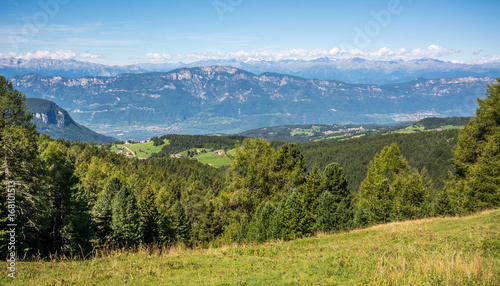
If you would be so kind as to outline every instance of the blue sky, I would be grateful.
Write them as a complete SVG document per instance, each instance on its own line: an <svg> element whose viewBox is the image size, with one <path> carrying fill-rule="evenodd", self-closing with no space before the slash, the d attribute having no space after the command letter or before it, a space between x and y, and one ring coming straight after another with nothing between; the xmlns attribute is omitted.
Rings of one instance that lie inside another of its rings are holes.
<svg viewBox="0 0 500 286"><path fill-rule="evenodd" d="M496 0L463 1L395 0L369 1L301 1L287 0L263 1L257 0L109 1L45 0L37 1L3 0L0 12L0 57L34 58L38 57L82 60L101 63L122 65L146 62L185 62L213 58L246 58L269 59L331 57L335 58L358 57L380 60L408 59L430 57L443 60L472 63L500 61L500 37L498 37L500 1Z"/></svg>

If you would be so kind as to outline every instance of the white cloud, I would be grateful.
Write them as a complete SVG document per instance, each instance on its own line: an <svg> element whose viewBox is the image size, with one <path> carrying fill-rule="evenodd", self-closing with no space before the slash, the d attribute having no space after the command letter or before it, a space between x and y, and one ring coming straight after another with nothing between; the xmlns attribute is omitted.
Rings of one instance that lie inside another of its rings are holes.
<svg viewBox="0 0 500 286"><path fill-rule="evenodd" d="M445 57L457 52L453 51L433 44L426 48L420 48L414 49L410 54L414 57L432 57L434 58Z"/></svg>
<svg viewBox="0 0 500 286"><path fill-rule="evenodd" d="M500 54L495 56L494 56L490 58L490 61L493 62L500 62Z"/></svg>
<svg viewBox="0 0 500 286"><path fill-rule="evenodd" d="M168 54L162 53L164 54L156 53L146 53L145 55L146 59L150 61L150 62L159 63L165 62L170 60L173 57Z"/></svg>
<svg viewBox="0 0 500 286"><path fill-rule="evenodd" d="M306 59L311 59L323 57L341 59L358 57L371 60L396 60L401 59L405 60L415 58L429 57L436 58L445 57L458 52L435 45L430 45L429 47L419 48L411 50L407 48L402 48L398 50L394 50L384 47L378 50L352 49L341 49L337 47L330 49L296 49L277 51L255 51L247 52L243 51L223 53L224 52L208 53L195 53L184 55L179 55L178 57L189 61L210 60L225 60L230 59L245 60L249 59L264 60Z"/></svg>
<svg viewBox="0 0 500 286"><path fill-rule="evenodd" d="M39 51L34 51L26 53L26 54L8 53L7 56L19 59L28 59L26 60L38 58L49 59L57 59L61 60L66 59L72 59L76 57L76 53L70 50L63 50L47 51L43 51L37 50Z"/></svg>
<svg viewBox="0 0 500 286"><path fill-rule="evenodd" d="M80 53L78 57L83 58L102 58L102 55L101 54L97 54L91 53L87 51Z"/></svg>

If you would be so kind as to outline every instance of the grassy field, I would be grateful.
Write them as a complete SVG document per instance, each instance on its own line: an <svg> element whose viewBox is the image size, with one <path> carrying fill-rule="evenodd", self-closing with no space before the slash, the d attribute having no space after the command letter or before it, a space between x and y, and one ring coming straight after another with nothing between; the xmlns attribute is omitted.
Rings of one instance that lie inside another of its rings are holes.
<svg viewBox="0 0 500 286"><path fill-rule="evenodd" d="M417 132L422 131L433 131L437 130L433 128L431 129L427 129L423 126L419 125L413 125L405 128L394 131L392 132L395 133L401 133L405 134ZM463 129L463 126L448 125L444 125L440 127L443 130L462 129Z"/></svg>
<svg viewBox="0 0 500 286"><path fill-rule="evenodd" d="M320 132L321 128L320 126L314 126L314 125L309 129L305 129L297 128L291 131L290 134L292 136L307 134L311 136L315 133L318 132Z"/></svg>
<svg viewBox="0 0 500 286"><path fill-rule="evenodd" d="M275 242L258 245L227 246L205 249L185 249L181 247L173 247L169 249L140 249L133 252L118 250L107 253L104 257L82 261L64 260L51 260L18 263L17 279L9 278L5 269L0 281L1 285L231 285L500 285L500 210L493 210L461 218L436 218L387 224L340 234L322 235L286 242Z"/></svg>
<svg viewBox="0 0 500 286"><path fill-rule="evenodd" d="M228 150L225 154L221 155L215 155L214 156L213 151L207 149L199 148L194 148L190 150L195 150L197 149L206 151L206 153L200 153L196 155L195 156L200 163L206 164L210 164L213 166L218 167L227 166L231 163L230 159L226 154L233 155L235 151L235 149ZM184 156L187 156L187 150L180 153Z"/></svg>
<svg viewBox="0 0 500 286"><path fill-rule="evenodd" d="M152 141L145 143L139 143L126 145L124 144L113 145L110 149L110 151L117 152L121 147L125 146L135 153L137 158L146 158L150 157L153 153L156 153L160 151L164 145L156 146L152 145L155 143ZM164 140L165 144L169 144L168 140Z"/></svg>

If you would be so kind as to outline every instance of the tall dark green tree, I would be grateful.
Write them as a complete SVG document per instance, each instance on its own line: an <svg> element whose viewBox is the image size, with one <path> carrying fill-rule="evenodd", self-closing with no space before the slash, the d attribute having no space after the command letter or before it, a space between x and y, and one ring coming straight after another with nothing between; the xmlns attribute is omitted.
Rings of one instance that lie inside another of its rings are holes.
<svg viewBox="0 0 500 286"><path fill-rule="evenodd" d="M174 235L174 241L181 241L185 243L189 243L190 233L190 224L186 216L185 211L180 201L176 201L172 207L171 224Z"/></svg>
<svg viewBox="0 0 500 286"><path fill-rule="evenodd" d="M70 247L70 242L79 236L83 236L83 233L71 233L78 230L70 225L78 208L74 193L78 190L77 186L79 182L77 177L74 173L71 163L68 161L66 156L67 150L66 146L58 144L54 141L50 142L45 141L41 146L41 157L46 173L46 184L44 188L46 191L46 197L51 206L47 209L50 219L50 231L51 251L54 252L62 253L68 250L73 253L76 249ZM81 213L78 215L85 215L85 213Z"/></svg>
<svg viewBox="0 0 500 286"><path fill-rule="evenodd" d="M139 232L141 235L141 240L145 243L151 243L155 241L159 236L159 224L159 215L155 201L154 191L148 186L148 187L144 189L141 195L139 202Z"/></svg>
<svg viewBox="0 0 500 286"><path fill-rule="evenodd" d="M315 228L320 231L327 232L333 231L336 227L336 220L335 215L337 208L337 204L334 197L330 191L326 191L320 196L316 214L317 212L316 226Z"/></svg>
<svg viewBox="0 0 500 286"><path fill-rule="evenodd" d="M126 185L124 185L117 194L113 197L111 205L112 205L112 216L111 225L113 242L126 245L139 243L141 236L139 232L139 215L136 197Z"/></svg>
<svg viewBox="0 0 500 286"><path fill-rule="evenodd" d="M115 196L120 190L122 188L122 184L117 177L112 177L108 182L102 193L99 196L96 203L92 209L92 218L95 229L96 244L103 244L111 242L112 234L111 222L112 220L112 203Z"/></svg>
<svg viewBox="0 0 500 286"><path fill-rule="evenodd" d="M257 208L256 212L255 212L249 227L248 235L247 237L249 241L253 241L259 243L266 241L270 238L268 235L268 231L270 227L272 216L276 209L272 203L268 202L262 202Z"/></svg>
<svg viewBox="0 0 500 286"><path fill-rule="evenodd" d="M306 167L303 156L300 151L299 146L295 143L287 143L278 149L275 155L274 164L274 175L275 175L273 187L274 187L273 193L282 194L287 190L298 187L304 183Z"/></svg>
<svg viewBox="0 0 500 286"><path fill-rule="evenodd" d="M316 219L316 213L318 202L319 197L324 191L323 186L325 185L321 184L325 181L324 174L320 172L318 167L319 166L315 165L306 177L305 182L300 189L301 193L304 203L304 205L309 216L314 220Z"/></svg>
<svg viewBox="0 0 500 286"><path fill-rule="evenodd" d="M287 240L299 238L310 233L312 229L312 225L308 225L311 223L308 219L304 206L303 202L297 189L292 189L289 193L287 197L284 205L283 214L283 238Z"/></svg>
<svg viewBox="0 0 500 286"><path fill-rule="evenodd" d="M13 84L0 74L0 182L2 186L7 186L9 182L14 182L15 186L16 206L16 222L18 226L17 232L20 249L29 248L36 254L42 244L40 239L44 206L44 202L40 187L39 161L37 143L38 133L33 123L31 123L32 115L26 110L25 97L23 93L13 88ZM6 209L7 188L3 187L1 192L0 205L0 219L5 221L7 216ZM1 228L0 237L0 244L5 243L5 228ZM2 251L7 248L2 247Z"/></svg>
<svg viewBox="0 0 500 286"><path fill-rule="evenodd" d="M369 166L367 176L361 184L359 192L356 199L358 206L365 210L368 215L368 223L371 224L390 221L394 206L394 200L396 197L395 190L390 186L401 176L406 176L411 170L396 143L389 146L384 147L382 151L374 157Z"/></svg>
<svg viewBox="0 0 500 286"><path fill-rule="evenodd" d="M268 231L267 236L270 239L279 240L277 239L282 239L284 234L284 214L286 198L283 198L276 208L275 209L271 217L270 223Z"/></svg>
<svg viewBox="0 0 500 286"><path fill-rule="evenodd" d="M456 196L460 194L465 194L464 205L467 210L471 211L500 206L500 192L499 181L500 173L499 164L500 144L499 139L500 135L500 78L497 78L496 82L488 85L487 96L485 99L478 99L479 106L476 110L476 117L472 118L471 120L459 134L457 147L454 152L453 167L454 165L456 175L451 178L452 182L449 185L454 187Z"/></svg>

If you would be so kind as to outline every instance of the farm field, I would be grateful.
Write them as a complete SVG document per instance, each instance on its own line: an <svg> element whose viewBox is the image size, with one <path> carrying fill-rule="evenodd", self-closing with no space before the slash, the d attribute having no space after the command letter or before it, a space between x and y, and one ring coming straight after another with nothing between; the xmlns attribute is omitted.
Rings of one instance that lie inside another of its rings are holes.
<svg viewBox="0 0 500 286"><path fill-rule="evenodd" d="M119 151L121 147L126 147L135 153L137 158L147 158L153 154L154 153L156 153L160 151L164 145L156 146L152 145L155 143L152 141L144 143L126 144L114 144L109 150L114 152ZM168 140L164 140L165 144L169 144Z"/></svg>
<svg viewBox="0 0 500 286"><path fill-rule="evenodd" d="M202 148L193 148L192 151L195 151L196 149L205 151L205 153L200 153L195 155L195 156L200 163L206 164L210 164L215 167L221 167L230 165L231 162L229 157L227 156L234 154L235 150L236 149L227 150L226 154L218 155L214 155L212 150L210 150ZM187 156L187 150L180 153L184 156Z"/></svg>

